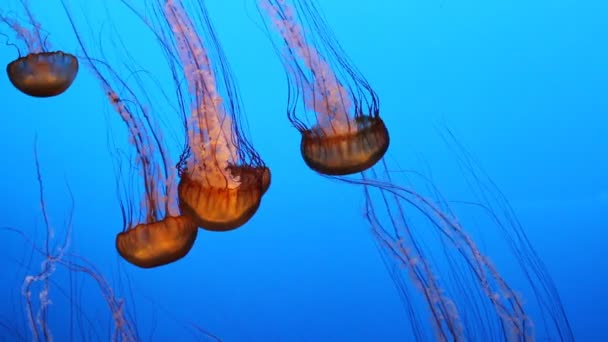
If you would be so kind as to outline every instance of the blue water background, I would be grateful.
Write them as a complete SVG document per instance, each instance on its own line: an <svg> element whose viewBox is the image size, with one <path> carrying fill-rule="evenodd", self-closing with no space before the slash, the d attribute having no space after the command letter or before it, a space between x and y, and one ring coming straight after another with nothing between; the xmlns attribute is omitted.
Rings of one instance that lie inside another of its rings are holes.
<svg viewBox="0 0 608 342"><path fill-rule="evenodd" d="M74 194L75 207L72 251L88 258L116 286L128 276L141 337L164 340L170 337L194 338L185 323L193 322L229 341L354 341L407 340L406 317L393 285L384 268L363 215L362 189L321 178L305 166L299 154L299 133L286 121L286 82L282 66L263 31L253 1L229 1L207 1L210 14L238 82L253 143L273 172L272 185L255 217L243 228L224 234L201 232L191 254L173 265L151 270L138 269L120 260L114 248L114 236L122 227L115 191L114 156L109 153L106 114L113 114L96 80L83 68L72 88L62 95L51 99L34 99L17 92L5 77L0 77L0 173L0 225L17 227L39 243L44 240L33 157L34 139L36 135L47 203L57 239L63 236L69 201L66 182ZM381 97L381 113L393 138L387 160L400 168L431 173L440 190L450 199L466 199L470 196L451 152L438 133L438 127L449 126L511 201L530 239L555 280L576 335L580 341L608 341L605 325L608 315L606 243L608 223L608 3L599 0L423 1L362 1L324 0L322 9L338 40ZM135 59L167 86L172 86L161 56L139 21L116 1L91 0L74 11L87 13L89 20L77 18L87 45L96 47L99 32L109 32L104 3L109 7L114 26ZM19 294L24 276L39 268L35 257L28 272L18 263L28 263L30 247L14 234L2 231L0 247L0 319L27 330ZM77 46L59 1L32 1L31 9L48 33L51 47L73 52ZM81 281L79 298L89 318L102 322L96 336L107 336L108 313L93 282ZM508 275L513 259L492 247L492 231L486 231L485 250ZM66 334L68 315L50 313L57 341ZM120 125L113 125L112 136L118 146L129 149ZM0 47L0 61L7 63L17 57L11 46ZM56 291L51 311L66 303L65 296ZM178 129L166 134L167 142L176 145L180 138ZM17 1L6 2L6 8L21 11ZM59 273L56 282L66 284L67 274ZM105 52L111 61L114 47L107 45ZM521 279L509 279L516 288Z"/></svg>

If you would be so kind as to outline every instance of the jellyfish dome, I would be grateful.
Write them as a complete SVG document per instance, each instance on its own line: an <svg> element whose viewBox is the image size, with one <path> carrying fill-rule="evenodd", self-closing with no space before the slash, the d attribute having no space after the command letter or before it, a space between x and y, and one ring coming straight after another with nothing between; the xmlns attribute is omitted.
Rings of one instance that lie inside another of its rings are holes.
<svg viewBox="0 0 608 342"><path fill-rule="evenodd" d="M31 53L24 57L20 57L7 65L7 72L9 79L14 86L22 92L28 95L36 97L49 97L58 95L66 91L73 82L78 72L79 65L76 57L70 54L59 51L49 52Z"/></svg>
<svg viewBox="0 0 608 342"><path fill-rule="evenodd" d="M119 254L126 260L133 264L143 268L150 268L168 264L185 256L191 249L196 239L198 230L196 226L188 218L181 216L174 217L170 216L156 222L139 224L131 229L124 231L116 235L116 248Z"/></svg>
<svg viewBox="0 0 608 342"><path fill-rule="evenodd" d="M261 198L270 185L270 169L264 166L259 167L245 165L241 166L233 166L228 168L232 177L240 179L240 187L226 187L204 186L203 183L192 180L186 172L182 176L178 188L181 212L195 221L197 225L211 231L225 231L235 229L246 223L256 212L259 207Z"/></svg>
<svg viewBox="0 0 608 342"><path fill-rule="evenodd" d="M22 21L14 15L7 15L0 11L0 23L8 26L17 39L22 42L27 53L21 53L22 49L11 43L6 44L17 47L19 54L19 58L7 64L6 70L9 79L15 88L28 95L35 97L52 97L63 93L70 87L77 75L79 67L78 59L73 55L59 50L54 51L50 50L50 45L42 25L32 13L28 1L20 1L24 11L27 16L27 20Z"/></svg>
<svg viewBox="0 0 608 342"><path fill-rule="evenodd" d="M385 124L379 116L368 116L362 115L354 118L354 127L344 129L344 132L328 132L320 126L316 126L311 129L302 130L301 153L306 164L313 170L326 175L346 175L361 172L373 166L383 157L389 146L389 135Z"/></svg>

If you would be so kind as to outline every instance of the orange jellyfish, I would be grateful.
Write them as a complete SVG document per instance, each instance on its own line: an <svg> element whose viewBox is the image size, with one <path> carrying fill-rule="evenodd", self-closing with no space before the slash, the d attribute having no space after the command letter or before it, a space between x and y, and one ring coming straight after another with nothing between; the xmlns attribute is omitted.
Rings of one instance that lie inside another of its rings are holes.
<svg viewBox="0 0 608 342"><path fill-rule="evenodd" d="M128 216L125 220L124 229L116 237L116 248L118 252L124 259L137 266L144 268L156 267L174 262L185 256L191 249L197 236L197 228L195 224L189 217L181 215L177 207L176 179L173 174L174 170L161 142L160 132L155 132L151 124L151 117L145 116L145 122L132 114L133 112L110 86L108 80L102 76L97 67L92 67L97 73L114 109L123 119L129 130L130 140L136 151L136 162L141 171L143 184L143 197L138 217ZM129 202L132 207L127 211L129 213L139 211ZM140 107L136 109L145 112L144 108Z"/></svg>
<svg viewBox="0 0 608 342"><path fill-rule="evenodd" d="M361 172L375 165L385 154L389 146L389 133L379 114L379 105L377 95L361 74L350 65L338 45L330 40L324 50L308 43L301 26L297 23L294 11L280 1L264 1L262 5L283 39L285 51L282 55L284 63L289 70L289 94L288 119L302 133L301 154L306 164L313 170L326 175L346 175ZM313 23L323 25L323 21ZM319 30L327 30L322 25Z"/></svg>
<svg viewBox="0 0 608 342"><path fill-rule="evenodd" d="M177 186L175 170L163 142L162 133L142 101L138 100L137 89L128 84L106 63L91 57L77 31L73 18L66 7L66 12L85 56L87 64L99 80L113 108L128 129L129 141L134 149L136 167L140 172L142 200L140 204L133 204L129 195L122 203L123 223L123 231L116 236L116 249L123 258L134 265L144 268L150 268L168 264L183 258L191 249L197 236L197 225L187 216L181 215L177 204ZM119 95L114 89L119 87L125 91Z"/></svg>
<svg viewBox="0 0 608 342"><path fill-rule="evenodd" d="M203 19L196 25L188 15L181 1L168 0L164 5L164 27L171 32L174 44L166 44L175 47L173 54L178 60L187 84L191 111L186 121L188 146L180 159L179 168L181 179L178 186L179 204L183 214L193 219L199 227L212 231L227 231L235 229L249 221L259 208L262 197L270 185L270 171L245 136L240 120L241 116L238 96L231 73L208 16L207 10L201 2L195 6L192 13L198 13Z"/></svg>
<svg viewBox="0 0 608 342"><path fill-rule="evenodd" d="M77 75L79 66L78 60L74 55L60 51L49 51L50 47L46 36L43 32L40 24L34 17L26 0L20 0L27 16L28 29L21 24L13 17L0 12L0 20L8 26L14 33L17 39L23 42L26 46L28 52L24 57L19 50L19 58L9 63L6 69L9 80L17 89L26 94L35 97L52 97L63 93L70 87Z"/></svg>
<svg viewBox="0 0 608 342"><path fill-rule="evenodd" d="M409 316L409 322L403 326L412 340L462 341L481 340L529 341L534 339L536 333L530 312L539 313L534 323L542 326L539 330L552 340L573 340L572 332L554 283L507 205L491 182L482 178L469 161L463 162L471 181L483 195L478 202L471 201L470 205L481 209L479 215L502 236L512 259L518 266L535 307L531 309L508 279L503 276L474 238L454 209L430 180L413 171L408 181L430 191L426 194L396 183L385 160L380 160L387 149L389 140L386 128L378 116L378 97L365 79L348 60L312 0L260 0L259 9L266 22L278 32L274 38L288 78L288 118L303 135L301 150L307 165L321 174L337 176L361 172L350 177L335 177L347 183L362 186L365 200L365 217L370 226L378 247ZM456 155L465 161L466 151L459 150ZM431 325L423 324L423 314ZM458 146L454 138L450 145Z"/></svg>
<svg viewBox="0 0 608 342"><path fill-rule="evenodd" d="M126 211L123 207L123 213L140 212L137 216L126 215L123 231L116 236L116 248L118 252L124 259L137 266L144 268L150 268L168 264L178 260L185 256L191 249L197 236L197 228L194 222L188 217L180 214L177 205L176 180L173 167L162 143L160 132L155 130L151 119L140 104L134 100L127 102L139 108L131 109L110 86L109 81L101 73L98 67L91 65L101 83L112 105L127 126L129 131L130 142L134 145L136 152L135 159L142 176L143 186L143 198L138 210L130 201L131 208ZM114 73L113 77L117 78L127 90L128 96L136 96ZM143 119L133 114L133 110L139 110L143 115Z"/></svg>

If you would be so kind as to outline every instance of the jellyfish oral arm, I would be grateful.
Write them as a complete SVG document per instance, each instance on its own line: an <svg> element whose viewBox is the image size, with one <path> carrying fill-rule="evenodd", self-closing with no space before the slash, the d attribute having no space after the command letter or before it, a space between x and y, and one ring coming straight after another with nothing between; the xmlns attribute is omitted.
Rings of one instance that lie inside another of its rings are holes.
<svg viewBox="0 0 608 342"><path fill-rule="evenodd" d="M228 167L235 164L238 156L238 147L232 138L231 126L232 122L223 109L222 100L217 91L214 74L208 56L201 40L197 35L193 24L187 15L185 9L176 1L170 0L165 3L164 9L167 20L177 43L177 51L183 66L190 92L196 95L188 126L189 141L194 157L188 161L188 169L191 178L205 183L209 186L218 186L224 187L227 182L229 188L237 188L240 184L238 177L233 177Z"/></svg>
<svg viewBox="0 0 608 342"><path fill-rule="evenodd" d="M329 65L319 54L313 46L306 43L302 27L295 17L294 10L283 1L277 1L272 4L270 0L261 0L261 5L271 17L275 26L280 33L289 51L284 54L293 63L297 63L291 51L295 52L312 75L312 82L305 82L304 88L305 96L305 104L308 109L314 111L317 116L318 129L322 130L326 135L333 134L346 134L355 130L356 126L351 125L348 114L352 109L352 102L346 90L339 81Z"/></svg>

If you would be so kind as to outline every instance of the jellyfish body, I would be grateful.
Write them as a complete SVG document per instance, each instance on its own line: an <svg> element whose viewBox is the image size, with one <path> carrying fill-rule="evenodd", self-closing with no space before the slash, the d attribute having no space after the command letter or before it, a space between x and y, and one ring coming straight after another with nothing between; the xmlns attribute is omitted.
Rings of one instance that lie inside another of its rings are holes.
<svg viewBox="0 0 608 342"><path fill-rule="evenodd" d="M389 135L388 130L379 114L376 94L361 75L347 63L345 56L337 44L323 36L317 38L328 46L313 45L305 37L310 34L324 34L323 22L313 22L317 30L307 30L298 18L294 8L284 1L278 0L261 0L262 7L283 39L285 50L281 55L287 68L290 84L303 97L303 107L298 107L296 96L290 97L289 116L290 121L302 134L301 153L306 164L313 170L325 175L344 175L357 173L369 169L383 157L389 146ZM299 9L306 10L309 5L305 4Z"/></svg>
<svg viewBox="0 0 608 342"><path fill-rule="evenodd" d="M60 51L49 51L49 44L41 32L41 25L34 18L26 2L22 2L28 17L28 24L31 28L27 29L14 19L0 13L0 20L10 27L20 41L25 42L28 54L7 64L6 70L9 80L17 89L26 94L35 97L52 97L63 93L70 87L78 74L79 66L78 60L74 55Z"/></svg>
<svg viewBox="0 0 608 342"><path fill-rule="evenodd" d="M187 173L183 174L178 187L180 202L180 207L182 214L192 217L194 221L198 226L211 231L224 231L238 228L247 222L257 211L262 196L268 188L270 183L270 172L268 168L254 168L249 166L229 167L232 176L241 180L240 185L235 188L204 186L199 182L190 179Z"/></svg>
<svg viewBox="0 0 608 342"><path fill-rule="evenodd" d="M149 268L167 264L182 258L189 252L195 241L197 234L197 227L189 218L182 216L173 217L169 216L159 221L148 223L139 224L132 228L120 233L116 237L116 249L123 258L133 264L143 268Z"/></svg>
<svg viewBox="0 0 608 342"><path fill-rule="evenodd" d="M22 92L33 97L49 97L59 95L68 89L73 82L78 72L78 60L73 55L59 51L47 52L31 53L26 56L9 63L6 68L9 79L14 86Z"/></svg>
<svg viewBox="0 0 608 342"><path fill-rule="evenodd" d="M346 175L361 172L372 167L383 157L389 146L389 137L387 128L380 117L362 116L355 117L356 129L339 134L326 134L320 127L302 131L301 153L306 164L312 169L322 174L329 175Z"/></svg>
<svg viewBox="0 0 608 342"><path fill-rule="evenodd" d="M191 98L191 112L187 120L188 149L184 152L180 166L181 179L178 186L179 204L183 214L188 215L201 228L213 231L226 231L236 229L250 220L259 208L262 197L270 185L270 171L245 137L238 121L239 109L238 100L228 67L203 4L199 3L198 13L202 13L204 19L199 26L207 35L199 35L194 23L188 15L181 1L170 1L165 2L164 8L165 20L175 42L176 49L175 53L181 64ZM220 88L225 90L224 97L220 92ZM224 83L218 84L217 79L222 79Z"/></svg>

